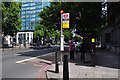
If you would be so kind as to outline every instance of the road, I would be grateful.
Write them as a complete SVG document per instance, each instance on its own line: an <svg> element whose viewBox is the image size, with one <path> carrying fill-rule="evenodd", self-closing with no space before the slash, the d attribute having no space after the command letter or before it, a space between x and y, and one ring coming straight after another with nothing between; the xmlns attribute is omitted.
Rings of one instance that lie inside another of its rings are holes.
<svg viewBox="0 0 120 80"><path fill-rule="evenodd" d="M25 50L20 49L19 51L19 49L15 50L17 49L11 50L5 50L2 54L2 78L37 78L38 76L38 72L40 69L40 67L34 66L30 64L18 64L15 62L22 60L34 57L39 56L50 53L50 52L54 52L59 50L59 47L51 47L53 48L39 49L34 49L36 50L32 49L26 49L28 50L23 49Z"/></svg>

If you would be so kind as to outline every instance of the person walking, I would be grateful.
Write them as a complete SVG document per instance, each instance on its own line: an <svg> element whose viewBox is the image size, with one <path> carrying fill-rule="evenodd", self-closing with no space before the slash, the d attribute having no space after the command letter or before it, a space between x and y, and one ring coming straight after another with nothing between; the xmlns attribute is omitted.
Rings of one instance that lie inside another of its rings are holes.
<svg viewBox="0 0 120 80"><path fill-rule="evenodd" d="M85 44L83 42L81 45L81 60L85 61Z"/></svg>
<svg viewBox="0 0 120 80"><path fill-rule="evenodd" d="M69 48L70 56L70 60L74 60L74 56L75 46L72 41L70 41Z"/></svg>

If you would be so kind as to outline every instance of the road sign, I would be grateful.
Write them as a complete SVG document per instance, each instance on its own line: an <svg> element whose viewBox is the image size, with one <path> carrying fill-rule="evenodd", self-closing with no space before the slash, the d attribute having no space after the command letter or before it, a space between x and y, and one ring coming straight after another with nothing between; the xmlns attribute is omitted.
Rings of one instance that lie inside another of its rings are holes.
<svg viewBox="0 0 120 80"><path fill-rule="evenodd" d="M69 13L63 13L63 19L69 19Z"/></svg>
<svg viewBox="0 0 120 80"><path fill-rule="evenodd" d="M63 21L63 26L61 27L65 28L69 28L69 21Z"/></svg>
<svg viewBox="0 0 120 80"><path fill-rule="evenodd" d="M69 18L70 14L68 13L63 13L62 16L63 21L62 24L62 28L69 28Z"/></svg>

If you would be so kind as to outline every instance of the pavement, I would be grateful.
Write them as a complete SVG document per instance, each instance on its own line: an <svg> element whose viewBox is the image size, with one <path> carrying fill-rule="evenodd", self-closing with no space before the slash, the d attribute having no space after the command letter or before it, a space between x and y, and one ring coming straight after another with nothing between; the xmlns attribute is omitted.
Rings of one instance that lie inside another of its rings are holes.
<svg viewBox="0 0 120 80"><path fill-rule="evenodd" d="M74 79L76 78L77 79L87 78L86 79L88 78L93 79L103 78L101 79L105 78L104 80L111 78L112 78L114 79L112 80L117 79L120 77L118 71L119 70L118 63L118 56L108 51L101 49L97 49L96 52L97 63L95 67L91 66L91 64L89 62L85 63L83 63L80 59L80 54L76 54L75 56L75 60L70 60L70 58L68 63L69 69L69 78L71 79L75 78ZM49 80L54 80L63 79L63 64L61 65L59 65L59 73L55 73L55 53L52 54L52 52L50 55L42 56L44 57L39 57L38 61L40 59L42 59L47 61L51 61L49 65L50 66L45 69L44 67L44 72L46 76L46 78L51 79ZM59 54L58 56L58 60L60 63L60 53L57 54ZM68 52L64 53L68 55L69 58L69 54ZM33 62L38 60L37 59L32 62L35 63Z"/></svg>

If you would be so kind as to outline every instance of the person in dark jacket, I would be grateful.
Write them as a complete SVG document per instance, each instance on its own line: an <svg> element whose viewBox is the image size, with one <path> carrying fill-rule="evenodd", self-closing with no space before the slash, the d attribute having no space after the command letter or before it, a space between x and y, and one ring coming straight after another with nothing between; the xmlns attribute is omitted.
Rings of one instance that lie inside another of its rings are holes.
<svg viewBox="0 0 120 80"><path fill-rule="evenodd" d="M72 41L70 41L69 48L70 56L70 60L74 60L74 56L75 46Z"/></svg>
<svg viewBox="0 0 120 80"><path fill-rule="evenodd" d="M83 60L84 62L85 58L85 46L83 42L81 45L81 60Z"/></svg>

